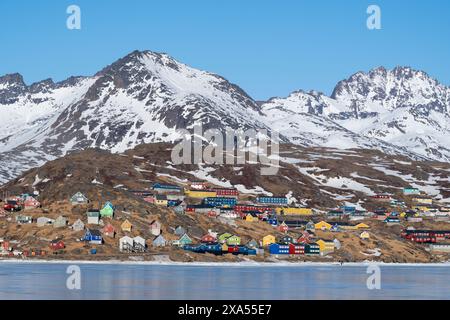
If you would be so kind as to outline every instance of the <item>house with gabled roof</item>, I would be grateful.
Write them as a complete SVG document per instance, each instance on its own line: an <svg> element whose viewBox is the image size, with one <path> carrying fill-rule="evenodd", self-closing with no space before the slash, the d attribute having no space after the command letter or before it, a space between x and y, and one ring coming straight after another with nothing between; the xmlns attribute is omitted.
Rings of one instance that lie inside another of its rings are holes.
<svg viewBox="0 0 450 320"><path fill-rule="evenodd" d="M70 199L71 204L74 205L83 205L88 204L89 200L88 199L85 195L80 192L75 193Z"/></svg>
<svg viewBox="0 0 450 320"><path fill-rule="evenodd" d="M131 232L132 230L132 225L128 220L127 218L121 225L121 230L125 232Z"/></svg>

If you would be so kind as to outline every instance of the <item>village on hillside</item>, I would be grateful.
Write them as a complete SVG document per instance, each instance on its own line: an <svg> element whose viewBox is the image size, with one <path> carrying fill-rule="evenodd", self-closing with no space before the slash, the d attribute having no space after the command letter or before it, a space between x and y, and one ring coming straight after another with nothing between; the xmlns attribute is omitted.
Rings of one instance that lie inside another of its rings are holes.
<svg viewBox="0 0 450 320"><path fill-rule="evenodd" d="M437 228L450 221L450 207L441 205L416 188L405 188L397 198L390 194L377 194L369 199L380 206L372 210L366 210L359 205L345 204L325 211L296 204L291 194L282 196L255 196L241 195L237 189L216 187L206 182L194 181L184 186L160 182L150 184L148 190L132 190L129 195L156 208L164 208L184 221L190 217L194 222L200 219L213 222L220 230L210 229L202 235L189 224L165 225L159 219L147 220L135 217L118 203L106 200L102 203L99 199L91 199L81 192L75 192L71 198L61 203L61 207L80 213L77 219L62 210L57 217L49 217L47 208L40 203L41 196L38 192L16 195L3 194L0 225L3 232L0 249L0 256L28 259L37 258L73 259L77 258L94 259L118 258L123 259L143 257L173 252L183 252L197 257L195 261L202 261L201 256L208 256L210 261L216 257L230 256L271 262L298 257L315 261L350 261L357 259L339 253L348 250L359 250L359 256L367 260L383 260L383 256L390 253L409 251L414 246L421 252L446 258L450 251L450 228ZM39 245L34 241L39 236ZM383 245L383 236L388 243Z"/></svg>

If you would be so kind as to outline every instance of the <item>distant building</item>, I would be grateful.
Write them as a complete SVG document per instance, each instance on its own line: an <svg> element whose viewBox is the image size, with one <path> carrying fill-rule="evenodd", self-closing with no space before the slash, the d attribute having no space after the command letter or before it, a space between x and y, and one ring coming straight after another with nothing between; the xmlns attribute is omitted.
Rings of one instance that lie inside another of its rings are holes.
<svg viewBox="0 0 450 320"><path fill-rule="evenodd" d="M78 192L72 196L70 200L70 201L72 205L81 205L88 204L89 200L88 199L85 195L80 192Z"/></svg>

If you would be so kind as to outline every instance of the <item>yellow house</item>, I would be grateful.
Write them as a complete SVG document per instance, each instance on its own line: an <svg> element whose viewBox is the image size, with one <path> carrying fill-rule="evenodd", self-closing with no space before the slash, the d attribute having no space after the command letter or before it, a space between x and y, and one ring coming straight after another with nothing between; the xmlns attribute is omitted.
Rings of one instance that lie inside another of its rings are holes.
<svg viewBox="0 0 450 320"><path fill-rule="evenodd" d="M222 252L228 252L228 245L225 243L223 243L221 247L222 248Z"/></svg>
<svg viewBox="0 0 450 320"><path fill-rule="evenodd" d="M426 205L417 205L419 206L415 206L411 209L423 212L429 212L435 209L431 207Z"/></svg>
<svg viewBox="0 0 450 320"><path fill-rule="evenodd" d="M157 195L155 198L155 205L162 206L168 206L168 201L166 196L162 195Z"/></svg>
<svg viewBox="0 0 450 320"><path fill-rule="evenodd" d="M132 224L127 220L125 220L121 225L121 230L125 232L131 232L132 226Z"/></svg>
<svg viewBox="0 0 450 320"><path fill-rule="evenodd" d="M358 229L369 229L370 227L370 226L364 223L360 223L356 225L355 228Z"/></svg>
<svg viewBox="0 0 450 320"><path fill-rule="evenodd" d="M244 219L248 222L253 222L257 220L258 219L254 217L250 214L247 214L246 218Z"/></svg>
<svg viewBox="0 0 450 320"><path fill-rule="evenodd" d="M320 221L320 222L315 224L315 229L318 230L330 230L332 227L332 225L324 221Z"/></svg>
<svg viewBox="0 0 450 320"><path fill-rule="evenodd" d="M188 190L187 192L186 190L186 195L191 198L204 198L213 197L217 197L217 192L213 191L203 190Z"/></svg>
<svg viewBox="0 0 450 320"><path fill-rule="evenodd" d="M361 233L360 236L361 239L366 240L370 238L370 234L366 231L365 231Z"/></svg>
<svg viewBox="0 0 450 320"><path fill-rule="evenodd" d="M420 204L429 204L429 205L433 204L433 200L432 198L422 197L416 197L411 200L414 202Z"/></svg>
<svg viewBox="0 0 450 320"><path fill-rule="evenodd" d="M327 241L321 239L316 242L319 246L320 250L321 253L325 253L334 252L335 247L335 243L332 241Z"/></svg>
<svg viewBox="0 0 450 320"><path fill-rule="evenodd" d="M311 208L296 208L294 207L286 208L279 207L275 209L277 214L280 215L282 214L287 215L296 215L309 216L313 214L313 212Z"/></svg>
<svg viewBox="0 0 450 320"><path fill-rule="evenodd" d="M265 247L270 245L271 244L275 243L276 241L275 237L271 235L266 235L268 236L263 237L263 246Z"/></svg>

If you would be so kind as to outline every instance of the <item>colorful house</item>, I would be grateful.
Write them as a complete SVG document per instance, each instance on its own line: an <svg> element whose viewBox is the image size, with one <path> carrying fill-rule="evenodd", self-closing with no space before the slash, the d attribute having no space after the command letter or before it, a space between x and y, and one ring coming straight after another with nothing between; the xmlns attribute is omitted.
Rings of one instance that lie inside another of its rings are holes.
<svg viewBox="0 0 450 320"><path fill-rule="evenodd" d="M59 228L66 227L68 224L68 218L61 216L60 216L54 221L53 226L55 228Z"/></svg>
<svg viewBox="0 0 450 320"><path fill-rule="evenodd" d="M174 192L177 193L182 192L182 188L178 186L174 185L158 183L155 183L152 188L154 191L162 193Z"/></svg>
<svg viewBox="0 0 450 320"><path fill-rule="evenodd" d="M89 209L87 213L87 224L92 224L97 225L99 224L100 216L100 211L97 209Z"/></svg>
<svg viewBox="0 0 450 320"><path fill-rule="evenodd" d="M245 218L245 221L249 222L253 222L258 221L258 218L256 218L250 214L247 214Z"/></svg>
<svg viewBox="0 0 450 320"><path fill-rule="evenodd" d="M137 236L133 238L133 251L136 252L145 252L146 250L146 240L140 236Z"/></svg>
<svg viewBox="0 0 450 320"><path fill-rule="evenodd" d="M158 206L163 206L167 207L168 206L168 202L167 197L166 195L156 195L155 198L154 204Z"/></svg>
<svg viewBox="0 0 450 320"><path fill-rule="evenodd" d="M297 239L297 243L310 243L311 241L311 235L307 232L302 232L302 235Z"/></svg>
<svg viewBox="0 0 450 320"><path fill-rule="evenodd" d="M218 242L222 243L226 242L227 239L233 235L229 233L223 233L225 234L221 234L218 238Z"/></svg>
<svg viewBox="0 0 450 320"><path fill-rule="evenodd" d="M278 215L287 215L306 216L310 216L313 214L313 210L310 208L303 208L289 207L285 208L283 207L279 207L275 209L275 210Z"/></svg>
<svg viewBox="0 0 450 320"><path fill-rule="evenodd" d="M283 221L278 227L278 229L279 231L284 233L288 232L289 228L287 224Z"/></svg>
<svg viewBox="0 0 450 320"><path fill-rule="evenodd" d="M154 239L152 243L152 246L157 247L165 247L167 243L166 239L162 236L164 235L160 235Z"/></svg>
<svg viewBox="0 0 450 320"><path fill-rule="evenodd" d="M83 240L91 243L92 244L101 244L103 243L103 239L101 234L99 230L89 229L87 229L85 234Z"/></svg>
<svg viewBox="0 0 450 320"><path fill-rule="evenodd" d="M288 244L284 244L273 243L269 245L269 253L275 255L289 255L290 251L290 245Z"/></svg>
<svg viewBox="0 0 450 320"><path fill-rule="evenodd" d="M305 244L298 244L290 243L289 246L289 254L294 255L301 255L305 254Z"/></svg>
<svg viewBox="0 0 450 320"><path fill-rule="evenodd" d="M116 233L115 230L114 226L112 224L108 223L102 229L102 233L106 236L111 237L109 238L114 238Z"/></svg>
<svg viewBox="0 0 450 320"><path fill-rule="evenodd" d="M317 222L314 226L316 231L317 230L323 230L323 231L327 230L331 230L332 226L332 225L324 221L320 221L318 224Z"/></svg>
<svg viewBox="0 0 450 320"><path fill-rule="evenodd" d="M307 223L305 227L306 232L307 231L311 231L314 232L315 230L315 226L314 222L311 221Z"/></svg>
<svg viewBox="0 0 450 320"><path fill-rule="evenodd" d="M212 188L209 190L216 192L216 195L219 197L238 197L239 195L239 193L237 189L233 188Z"/></svg>
<svg viewBox="0 0 450 320"><path fill-rule="evenodd" d="M420 204L432 205L433 203L433 199L429 197L415 197L411 200L414 202Z"/></svg>
<svg viewBox="0 0 450 320"><path fill-rule="evenodd" d="M125 220L121 225L121 230L124 232L131 232L132 228L132 224L127 220Z"/></svg>
<svg viewBox="0 0 450 320"><path fill-rule="evenodd" d="M76 220L72 226L72 229L77 232L79 231L83 231L85 227L85 224L80 220L82 219L78 219L77 222Z"/></svg>
<svg viewBox="0 0 450 320"><path fill-rule="evenodd" d="M32 222L32 218L31 216L27 216L19 215L20 216L16 216L16 222L19 224L31 224Z"/></svg>
<svg viewBox="0 0 450 320"><path fill-rule="evenodd" d="M63 241L59 239L55 239L57 240L52 240L49 245L52 250L60 250L65 248L65 245Z"/></svg>
<svg viewBox="0 0 450 320"><path fill-rule="evenodd" d="M261 204L280 205L288 205L288 199L284 196L285 197L279 196L272 197L264 196L260 196L256 198L256 201Z"/></svg>
<svg viewBox="0 0 450 320"><path fill-rule="evenodd" d="M201 242L204 243L213 243L217 242L217 239L211 235L209 234L204 235L201 239Z"/></svg>
<svg viewBox="0 0 450 320"><path fill-rule="evenodd" d="M305 254L308 255L320 255L320 246L316 243L308 243L310 244L305 244Z"/></svg>
<svg viewBox="0 0 450 320"><path fill-rule="evenodd" d="M252 248L258 248L259 246L258 242L255 240L254 239L250 240L247 244L247 247Z"/></svg>
<svg viewBox="0 0 450 320"><path fill-rule="evenodd" d="M264 237L263 238L263 247L266 247L276 242L276 238L272 235L268 235Z"/></svg>
<svg viewBox="0 0 450 320"><path fill-rule="evenodd" d="M51 225L53 224L55 220L51 219L47 217L39 217L36 222L38 227L42 227Z"/></svg>
<svg viewBox="0 0 450 320"><path fill-rule="evenodd" d="M72 205L81 205L88 204L89 200L88 199L85 195L80 192L78 192L72 196L70 200L70 201Z"/></svg>
<svg viewBox="0 0 450 320"><path fill-rule="evenodd" d="M332 241L321 240L323 239L316 241L316 244L319 245L320 251L323 254L329 253L334 251L335 247L335 243Z"/></svg>
<svg viewBox="0 0 450 320"><path fill-rule="evenodd" d="M294 241L292 237L290 236L285 235L285 236L282 237L279 242L281 244L287 244L294 243Z"/></svg>
<svg viewBox="0 0 450 320"><path fill-rule="evenodd" d="M202 203L206 205L208 205L216 207L234 207L237 203L237 199L233 197L206 197L208 198L204 198Z"/></svg>
<svg viewBox="0 0 450 320"><path fill-rule="evenodd" d="M174 234L178 236L180 236L184 235L187 231L182 226L178 226L174 231Z"/></svg>
<svg viewBox="0 0 450 320"><path fill-rule="evenodd" d="M403 190L403 194L406 195L420 195L421 192L420 191L418 188L404 188Z"/></svg>
<svg viewBox="0 0 450 320"><path fill-rule="evenodd" d="M41 206L40 202L35 199L35 198L31 196L27 196L24 202L24 209L27 210L33 209L37 208Z"/></svg>
<svg viewBox="0 0 450 320"><path fill-rule="evenodd" d="M150 225L150 230L152 235L157 236L159 236L161 233L161 228L162 226L160 222L156 220L154 220Z"/></svg>
<svg viewBox="0 0 450 320"><path fill-rule="evenodd" d="M100 215L103 219L105 217L108 218L113 218L114 214L114 207L111 202L107 202L104 206L100 211Z"/></svg>
<svg viewBox="0 0 450 320"><path fill-rule="evenodd" d="M227 238L226 241L227 245L230 246L237 246L241 244L241 238L235 235L231 235L233 236Z"/></svg>
<svg viewBox="0 0 450 320"><path fill-rule="evenodd" d="M119 250L122 252L129 252L133 251L134 243L134 242L132 238L128 236L125 236L119 239Z"/></svg>
<svg viewBox="0 0 450 320"><path fill-rule="evenodd" d="M177 241L177 245L181 247L183 247L185 245L193 244L191 243L193 242L192 239L186 234L185 234Z"/></svg>
<svg viewBox="0 0 450 320"><path fill-rule="evenodd" d="M365 240L371 239L370 238L370 234L366 231L362 232L360 235L360 239Z"/></svg>
<svg viewBox="0 0 450 320"><path fill-rule="evenodd" d="M186 195L191 198L195 198L200 199L211 197L217 197L217 193L215 191L205 190L188 190L187 192L186 190Z"/></svg>

